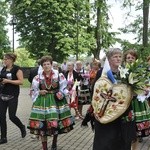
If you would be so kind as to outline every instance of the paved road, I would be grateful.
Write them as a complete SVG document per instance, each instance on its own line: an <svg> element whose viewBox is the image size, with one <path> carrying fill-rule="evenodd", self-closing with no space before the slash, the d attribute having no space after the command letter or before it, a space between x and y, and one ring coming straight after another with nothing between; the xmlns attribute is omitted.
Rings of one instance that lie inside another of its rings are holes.
<svg viewBox="0 0 150 150"><path fill-rule="evenodd" d="M75 129L65 135L60 135L58 139L58 150L92 150L93 134L93 133L90 128L90 127L84 129L80 127L81 121L76 121ZM32 140L30 133L29 135L29 130L27 130L27 136L23 139L22 140L21 135L19 129L7 118L8 120L7 125L8 123L8 143L3 145L0 145L0 150L42 150L41 143L39 140ZM22 88L19 100L19 104L17 113L18 117L22 120L23 123L27 125L32 103L28 94L29 93L29 89L27 88ZM139 145L137 150L150 150L150 139L148 138L144 138L144 141L140 144ZM49 138L48 141L48 146L50 150L51 142L51 138ZM84 106L84 113L85 113L87 106ZM74 114L74 111L71 112Z"/></svg>

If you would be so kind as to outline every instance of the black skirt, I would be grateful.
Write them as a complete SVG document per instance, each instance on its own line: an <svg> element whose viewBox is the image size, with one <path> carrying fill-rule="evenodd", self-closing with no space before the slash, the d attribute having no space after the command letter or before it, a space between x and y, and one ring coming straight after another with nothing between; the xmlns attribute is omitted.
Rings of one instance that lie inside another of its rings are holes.
<svg viewBox="0 0 150 150"><path fill-rule="evenodd" d="M136 129L135 123L134 121L128 122L122 122L120 118L110 123L106 124L102 124L95 120L95 133L93 146L93 150L131 150L131 145L132 141L134 141L136 137Z"/></svg>

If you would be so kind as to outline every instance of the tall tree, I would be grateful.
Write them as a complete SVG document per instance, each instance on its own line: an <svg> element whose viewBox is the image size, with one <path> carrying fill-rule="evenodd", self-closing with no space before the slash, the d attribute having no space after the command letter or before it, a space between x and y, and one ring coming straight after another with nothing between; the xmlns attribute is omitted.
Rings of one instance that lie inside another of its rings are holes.
<svg viewBox="0 0 150 150"><path fill-rule="evenodd" d="M109 8L110 6L108 5L106 0L95 0L94 4L94 8L95 10L93 11L96 11L96 15L94 15L94 19L96 20L96 26L94 27L96 43L96 47L95 48L91 50L94 56L94 58L95 58L99 59L99 55L101 50L103 49L107 49L111 46L116 43L117 39L115 38L116 32L112 32L108 30L112 28L112 26L109 22Z"/></svg>
<svg viewBox="0 0 150 150"><path fill-rule="evenodd" d="M73 0L75 1L69 0L65 1L59 0L40 0L36 1L30 0L24 0L22 1L18 0L14 0L14 6L12 9L12 13L14 14L17 21L16 27L16 31L20 32L21 41L35 57L40 57L46 54L52 55L53 58L61 62L64 58L69 56L71 54L83 53L83 51L88 51L90 46L90 42L92 38L90 35L85 32L86 26L86 9L88 6L87 0ZM76 15L78 11L78 16ZM77 5L78 3L78 7L76 7Z"/></svg>
<svg viewBox="0 0 150 150"><path fill-rule="evenodd" d="M6 25L7 25L8 10L8 6L6 2L4 1L0 1L0 55L1 57L3 53L9 51L10 51L10 44L9 39L7 35Z"/></svg>
<svg viewBox="0 0 150 150"><path fill-rule="evenodd" d="M150 1L148 0L143 0L143 47L147 47L148 45L148 23L149 19L148 21L149 17L149 5Z"/></svg>
<svg viewBox="0 0 150 150"><path fill-rule="evenodd" d="M149 35L150 37L149 23L149 6L150 0L148 0L138 1L138 3L134 3L134 1L128 0L124 0L123 3L123 7L126 8L130 8L130 11L126 14L129 16L131 16L132 9L135 8L135 12L136 10L138 12L142 10L142 12L132 19L133 21L131 22L123 28L120 29L121 32L126 33L131 33L135 35L135 43L133 44L130 43L130 41L124 40L122 41L121 39L122 46L126 48L126 49L131 48L136 48L138 51L140 56L144 58L147 57L148 54L150 54L149 50L150 46Z"/></svg>

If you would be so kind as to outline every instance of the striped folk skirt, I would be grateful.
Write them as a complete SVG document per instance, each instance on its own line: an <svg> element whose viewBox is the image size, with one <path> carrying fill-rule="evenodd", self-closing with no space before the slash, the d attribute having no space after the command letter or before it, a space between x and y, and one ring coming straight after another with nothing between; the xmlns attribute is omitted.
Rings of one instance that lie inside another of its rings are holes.
<svg viewBox="0 0 150 150"><path fill-rule="evenodd" d="M33 104L29 120L28 129L30 129L30 133L32 134L44 136L46 135L46 136L50 135L66 133L72 130L73 128L74 123L74 119L72 115L69 107L65 98L61 100L56 100L54 96L54 94L47 94L44 96L39 95L39 96L35 102Z"/></svg>
<svg viewBox="0 0 150 150"><path fill-rule="evenodd" d="M139 100L135 98L132 102L132 106L134 111L136 126L137 132L138 137L145 137L150 135L150 108L148 104L148 102L146 99L144 102L138 101Z"/></svg>

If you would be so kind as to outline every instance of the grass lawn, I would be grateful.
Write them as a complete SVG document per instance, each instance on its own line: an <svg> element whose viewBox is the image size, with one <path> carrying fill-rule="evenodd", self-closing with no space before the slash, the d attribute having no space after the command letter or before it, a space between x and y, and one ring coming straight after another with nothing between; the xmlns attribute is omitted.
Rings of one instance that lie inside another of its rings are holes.
<svg viewBox="0 0 150 150"><path fill-rule="evenodd" d="M24 78L24 80L23 85L19 86L25 88L29 88L30 87L30 83L27 78Z"/></svg>

